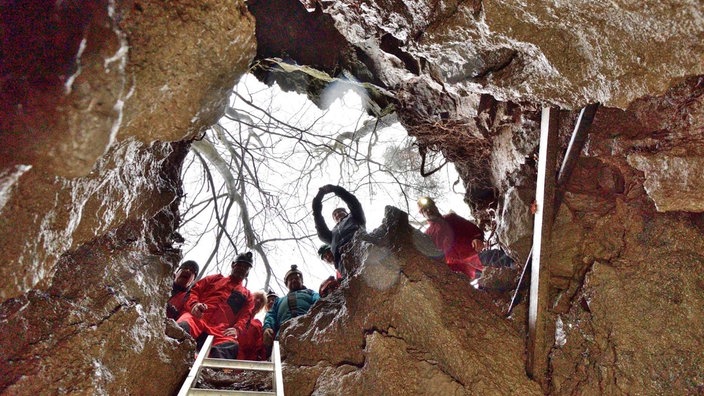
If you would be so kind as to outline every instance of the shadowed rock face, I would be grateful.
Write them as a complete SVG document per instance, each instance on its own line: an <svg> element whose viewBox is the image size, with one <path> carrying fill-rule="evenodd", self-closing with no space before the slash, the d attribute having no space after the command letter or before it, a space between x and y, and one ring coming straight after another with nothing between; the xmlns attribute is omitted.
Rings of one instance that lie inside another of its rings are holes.
<svg viewBox="0 0 704 396"><path fill-rule="evenodd" d="M286 394L343 394L348 395L391 394L407 395L430 394L542 394L538 384L526 378L523 363L523 337L495 307L485 293L475 290L464 275L453 273L443 262L429 259L423 253L433 242L408 225L408 214L387 206L384 223L370 235L357 239L344 257L345 265L354 272L343 287L319 303L304 317L297 318L284 328L281 339L285 362Z"/></svg>
<svg viewBox="0 0 704 396"><path fill-rule="evenodd" d="M699 197L694 198L691 191L699 191L701 116L702 79L692 78L670 89L666 95L637 100L625 111L604 108L597 114L589 144L568 187L564 205L557 220L560 238L551 241L558 263L550 272L555 296L555 306L551 313L556 323L562 322L562 339L551 352L552 382L554 393L561 394L597 392L607 394L659 393L698 394L704 389L704 353L698 345L704 333L703 316L702 228Z"/></svg>
<svg viewBox="0 0 704 396"><path fill-rule="evenodd" d="M179 345L164 335L164 307L172 281L172 266L180 260L180 252L172 247L172 235L179 223L178 204L182 192L178 173L189 144L181 140L192 138L218 119L232 87L255 53L254 23L241 2L223 1L176 2L106 1L90 2L64 1L56 2L28 1L0 5L2 37L0 71L0 248L2 260L0 290L0 394L171 394L183 379L192 350L188 344Z"/></svg>
<svg viewBox="0 0 704 396"><path fill-rule="evenodd" d="M163 308L171 281L171 268L180 258L170 239L178 224L179 168L189 141L218 119L233 84L253 60L273 67L256 71L260 78L309 95L317 104L326 84L337 77L357 81L369 94L370 112L381 115L393 109L423 150L438 150L455 163L467 188L467 200L484 226L496 225L498 238L521 264L530 249L540 111L544 104L560 105L560 143L566 148L580 106L601 101L584 150L566 190L550 243L554 265L548 269L550 292L549 371L542 390L527 378L523 369L523 305L518 307L512 320L501 319L499 301L468 287L465 279L423 256L401 213L392 212L372 240L357 240L346 261L356 272L347 285L284 331L286 389L293 394L412 394L600 394L700 394L704 388L702 217L703 42L704 22L700 1L593 2L573 3L462 1L308 1L310 13L297 0L265 2L198 1L147 2L26 2L0 6L2 32L0 71L0 277L0 393L172 394L185 374L192 344L175 342L164 335Z"/></svg>

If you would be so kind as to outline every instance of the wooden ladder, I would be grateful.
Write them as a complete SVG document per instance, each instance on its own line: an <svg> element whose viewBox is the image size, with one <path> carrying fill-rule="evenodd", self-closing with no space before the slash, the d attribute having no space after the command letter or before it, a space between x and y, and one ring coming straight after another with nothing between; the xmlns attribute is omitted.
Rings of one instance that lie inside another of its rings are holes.
<svg viewBox="0 0 704 396"><path fill-rule="evenodd" d="M274 341L272 352L272 361L254 361L223 359L207 358L211 348L214 337L209 335L199 353L191 369L177 396L222 395L261 395L284 396L283 378L281 368L281 360L278 340ZM230 390L209 389L193 388L203 367L247 370L258 371L268 371L272 373L273 391L269 392Z"/></svg>

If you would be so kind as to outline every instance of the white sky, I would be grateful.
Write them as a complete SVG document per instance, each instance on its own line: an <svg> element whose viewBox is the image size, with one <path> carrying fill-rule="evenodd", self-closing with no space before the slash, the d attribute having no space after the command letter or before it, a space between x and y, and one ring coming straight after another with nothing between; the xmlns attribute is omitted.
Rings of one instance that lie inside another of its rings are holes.
<svg viewBox="0 0 704 396"><path fill-rule="evenodd" d="M286 120L297 119L304 125L314 119L321 118L316 123L323 131L355 131L367 117L363 107L363 100L359 95L345 87L345 95L339 98L340 92L331 92L330 97L339 97L331 104L327 114L320 110L303 96L293 93L281 92L276 85L270 88L258 82L253 76L245 75L238 85L245 84L250 93L256 93L254 97L260 107L269 108L275 117ZM265 249L275 273L269 286L280 295L285 294L286 288L281 280L292 264L297 264L304 274L304 282L307 287L317 291L321 282L334 273L334 269L320 260L317 255L317 248L323 243L316 236L304 242L282 241L266 244ZM371 231L381 224L385 206L390 204L406 211L406 203L399 188L391 183L391 177L375 177L374 185L363 185L369 181L360 177L355 180L346 180L339 185L351 191L356 187L361 186L355 194L363 206L367 220L367 230ZM277 197L294 205L299 200L305 201L305 207L298 207L296 217L302 219L310 233L314 235L314 221L310 213L311 200L317 193L317 189L326 184L337 184L340 176L338 161L331 162L316 175L317 184L300 185ZM197 245L193 247L196 236L203 233L202 227L208 220L204 218L190 223L180 233L187 239L182 248L184 252L184 260L194 260L203 266L215 243L214 234L203 235ZM470 217L467 205L463 202L464 188L461 183L452 192L452 185L458 178L453 164L448 164L437 173L448 189L444 197L434 197L442 213L451 210L465 217ZM260 169L260 179L269 186L280 188L294 182L298 172L291 171L303 157L293 155L286 163L291 168L278 170ZM405 130L397 123L380 131L378 142L370 146L374 157L380 158L389 142L399 142L408 136ZM249 275L247 286L251 291L263 289L266 276L262 259L255 254L255 264ZM286 236L286 224L277 224L275 217L266 217L259 235L265 238ZM184 176L184 191L190 198L197 194L208 196L210 192L194 190L192 178L201 177L196 170ZM229 266L233 256L222 257L218 266L211 264L208 273L229 274ZM336 206L345 206L336 199L324 200L323 213L331 229L333 225L330 213ZM420 197L408 196L411 219L422 220L417 212L415 202ZM233 208L227 228L233 230L238 214ZM276 151L289 152L291 146L278 141L275 147ZM250 213L261 211L262 207L250 208ZM236 247L240 252L245 251L245 245ZM224 126L233 121L223 120L220 124ZM222 183L222 179L215 178L216 183Z"/></svg>

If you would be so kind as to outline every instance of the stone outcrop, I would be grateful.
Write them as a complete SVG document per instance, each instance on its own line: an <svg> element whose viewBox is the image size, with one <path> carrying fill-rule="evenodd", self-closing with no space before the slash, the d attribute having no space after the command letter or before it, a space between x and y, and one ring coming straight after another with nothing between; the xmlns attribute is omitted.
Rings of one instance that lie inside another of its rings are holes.
<svg viewBox="0 0 704 396"><path fill-rule="evenodd" d="M184 2L99 1L90 3L67 1L51 3L32 1L2 6L2 61L0 65L0 251L2 259L0 292L0 392L11 394L169 394L180 385L192 353L188 343L181 345L165 336L163 310L170 287L172 270L181 253L172 246L174 233L179 224L178 201L182 194L179 170L190 140L218 120L227 102L230 89L255 54L254 21L241 2L222 1Z"/></svg>

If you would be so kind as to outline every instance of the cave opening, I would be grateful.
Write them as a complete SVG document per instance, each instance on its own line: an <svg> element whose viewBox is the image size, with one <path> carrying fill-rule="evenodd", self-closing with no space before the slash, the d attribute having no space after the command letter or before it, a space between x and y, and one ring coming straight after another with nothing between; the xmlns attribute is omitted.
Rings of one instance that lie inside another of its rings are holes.
<svg viewBox="0 0 704 396"><path fill-rule="evenodd" d="M307 284L314 289L327 277L334 274L334 268L321 262L316 252L321 244L315 233L310 203L318 188L326 184L342 185L361 200L367 217L367 229L372 230L382 222L385 205L393 205L406 211L415 227L421 229L426 221L417 211L416 200L423 196L433 196L440 207L450 209L465 217L472 218L456 171L438 151L429 152L425 166L440 171L424 178L420 173L421 160L416 142L400 124L394 112L382 117L371 117L366 107L369 100L365 91L357 84L342 81L329 84L314 102L295 92L285 92L276 82L268 86L247 73L233 89L224 116L192 143L181 173L185 192L180 205L182 223L178 232L185 238L181 248L185 259L200 262L201 276L214 273L227 273L229 262L245 249L256 252L256 264L248 280L250 290L271 289L283 295L286 290L282 276L293 262L303 271ZM329 211L341 204L338 198L325 203Z"/></svg>

